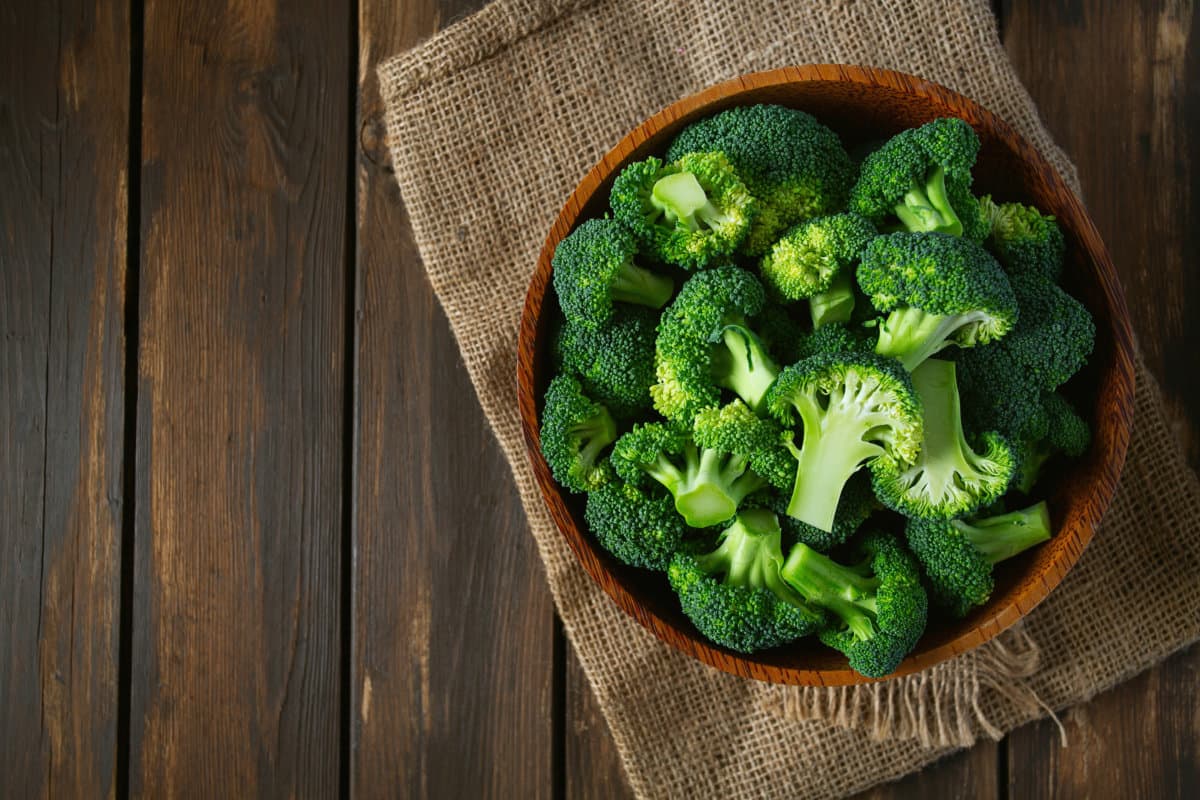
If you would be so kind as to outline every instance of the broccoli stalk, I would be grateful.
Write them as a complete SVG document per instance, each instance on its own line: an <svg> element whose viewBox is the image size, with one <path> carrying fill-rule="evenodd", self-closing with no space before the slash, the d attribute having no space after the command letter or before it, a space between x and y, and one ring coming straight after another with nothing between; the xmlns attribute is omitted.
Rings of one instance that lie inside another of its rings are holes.
<svg viewBox="0 0 1200 800"><path fill-rule="evenodd" d="M963 226L948 197L945 182L945 169L940 165L928 173L923 185L914 180L911 187L893 209L903 228L909 231L929 232L934 231L956 236L962 236Z"/></svg>
<svg viewBox="0 0 1200 800"><path fill-rule="evenodd" d="M853 312L855 303L852 270L844 270L835 277L827 289L810 297L808 301L813 327L817 329L831 323L849 323Z"/></svg>
<svg viewBox="0 0 1200 800"><path fill-rule="evenodd" d="M951 518L967 514L998 499L1006 491L1015 471L1017 459L1012 447L1002 438L991 432L981 437L985 449L978 454L971 448L964 435L954 362L928 359L912 372L913 383L923 408L924 439L917 459L911 466L901 467L886 459L877 460L872 467L876 494L887 506L909 517L934 518Z"/></svg>
<svg viewBox="0 0 1200 800"><path fill-rule="evenodd" d="M628 261L619 266L610 285L610 293L613 301L645 306L659 310L670 300L674 290L673 282L669 278L655 274Z"/></svg>
<svg viewBox="0 0 1200 800"><path fill-rule="evenodd" d="M807 600L830 611L859 639L865 641L874 635L878 610L876 596L881 580L872 574L870 562L864 561L852 566L845 566L837 563L802 543L796 543L785 565L788 583Z"/></svg>
<svg viewBox="0 0 1200 800"><path fill-rule="evenodd" d="M803 430L801 447L788 446L797 461L796 476L787 515L827 532L832 531L842 490L849 478L865 464L885 455L905 464L915 459L920 446L922 426L919 401L913 391L911 379L890 362L865 353L820 353L783 370L766 400L770 412L789 424L798 413Z"/></svg>
<svg viewBox="0 0 1200 800"><path fill-rule="evenodd" d="M1052 528L1047 506L1044 501L1025 509L972 521L952 520L950 524L962 533L968 543L991 565L1013 557L1036 545L1050 539Z"/></svg>
<svg viewBox="0 0 1200 800"><path fill-rule="evenodd" d="M669 224L682 227L694 232L706 228L711 230L735 222L731 215L714 205L695 176L689 172L679 172L662 177L654 184L650 199L652 207L662 213Z"/></svg>
<svg viewBox="0 0 1200 800"><path fill-rule="evenodd" d="M696 565L708 575L722 574L725 585L763 587L782 598L799 599L779 575L782 562L779 540L781 535L780 523L772 512L760 509L750 509L739 513L731 526L722 533L717 549L709 553L696 556Z"/></svg>
<svg viewBox="0 0 1200 800"><path fill-rule="evenodd" d="M717 385L732 391L745 401L755 411L760 410L767 392L778 377L779 367L766 352L759 337L742 323L729 323L723 329L721 335L721 346L714 348L712 359L713 380Z"/></svg>
<svg viewBox="0 0 1200 800"><path fill-rule="evenodd" d="M911 371L928 358L955 343L952 338L959 330L984 323L990 319L990 315L983 311L975 310L960 314L942 315L928 313L917 307L905 307L893 311L879 324L879 335L876 352L882 356L898 358L907 370Z"/></svg>

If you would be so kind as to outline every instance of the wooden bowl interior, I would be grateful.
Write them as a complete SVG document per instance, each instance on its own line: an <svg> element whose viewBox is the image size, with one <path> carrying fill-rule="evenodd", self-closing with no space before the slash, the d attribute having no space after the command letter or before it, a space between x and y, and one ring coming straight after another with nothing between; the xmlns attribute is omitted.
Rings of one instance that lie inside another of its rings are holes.
<svg viewBox="0 0 1200 800"><path fill-rule="evenodd" d="M1111 498L1127 444L1133 385L1128 321L1117 279L1096 231L1059 176L1006 125L966 99L932 84L892 73L842 67L776 71L729 83L665 110L635 130L596 167L567 204L543 251L527 302L521 345L533 369L521 371L523 412L538 409L552 370L545 349L559 312L553 291L547 291L553 247L578 221L605 213L612 177L627 163L664 152L674 135L688 123L734 105L776 103L808 111L837 132L850 151L941 116L959 116L971 123L983 142L975 171L975 193L1029 203L1058 217L1068 241L1064 286L1091 310L1098 327L1095 351L1086 368L1068 384L1065 392L1092 424L1094 443L1086 456L1063 469L1052 469L1037 493L1048 498L1057 535L1047 544L999 566L991 601L962 621L933 620L917 648L900 667L899 674L918 670L983 643L1023 616L1056 585L1078 557ZM774 682L831 685L865 682L838 654L811 640L753 655L737 654L706 642L684 617L663 575L627 567L609 556L586 531L582 516L583 498L558 491L537 451L537 421L526 419L526 434L543 492L562 531L589 572L623 608L663 639L711 665L736 674Z"/></svg>

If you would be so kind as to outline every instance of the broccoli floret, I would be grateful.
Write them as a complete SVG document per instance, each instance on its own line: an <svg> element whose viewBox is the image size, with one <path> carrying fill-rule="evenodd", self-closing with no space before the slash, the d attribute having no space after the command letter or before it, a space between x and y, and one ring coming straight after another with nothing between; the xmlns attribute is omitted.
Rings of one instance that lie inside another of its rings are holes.
<svg viewBox="0 0 1200 800"><path fill-rule="evenodd" d="M715 550L701 554L679 552L673 558L668 569L669 582L679 598L683 612L707 639L736 651L747 653L778 646L816 632L824 622L824 614L810 607L781 580L780 571L783 562L780 527L775 515L763 510L749 510L740 513L729 527L722 532Z"/></svg>
<svg viewBox="0 0 1200 800"><path fill-rule="evenodd" d="M803 339L798 350L798 360L822 353L873 352L873 343L860 335L856 329L840 323L829 323L816 329Z"/></svg>
<svg viewBox="0 0 1200 800"><path fill-rule="evenodd" d="M946 519L964 516L996 500L1006 492L1017 466L1017 457L1012 446L1000 435L989 431L978 437L981 449L978 453L970 446L963 431L959 395L953 362L929 358L912 372L912 380L923 409L924 438L916 461L906 467L886 458L877 459L870 469L876 494L887 507L909 517Z"/></svg>
<svg viewBox="0 0 1200 800"><path fill-rule="evenodd" d="M810 315L814 330L830 324L847 323L852 320L856 299L855 283L852 270L845 270L833 279L829 288L809 298L808 303Z"/></svg>
<svg viewBox="0 0 1200 800"><path fill-rule="evenodd" d="M560 330L555 347L561 369L576 375L587 394L607 406L617 418L628 418L651 406L650 387L656 381L654 360L658 314L648 309L631 308L621 310L607 323L596 329L567 322Z"/></svg>
<svg viewBox="0 0 1200 800"><path fill-rule="evenodd" d="M1055 392L1044 392L1041 397L1046 423L1046 434L1041 440L1026 440L1019 449L1019 468L1013 485L1024 493L1029 494L1040 476L1045 462L1059 453L1073 458L1083 455L1090 445L1091 435L1088 425L1078 414L1066 399Z"/></svg>
<svg viewBox="0 0 1200 800"><path fill-rule="evenodd" d="M595 329L613 317L613 303L626 303L659 309L666 305L675 290L671 279L638 266L635 262L637 247L633 236L625 226L613 219L586 220L559 243L552 259L554 287L564 316L573 324Z"/></svg>
<svg viewBox="0 0 1200 800"><path fill-rule="evenodd" d="M858 270L858 282L876 309L888 315L880 324L876 353L900 359L910 371L928 357L953 344L966 349L993 341L1006 335L1017 321L1018 302L1004 272L994 258L976 242L938 233L896 233L871 240Z"/></svg>
<svg viewBox="0 0 1200 800"><path fill-rule="evenodd" d="M632 566L661 571L666 569L674 553L680 546L688 530L684 521L676 511L671 497L668 493L647 488L639 488L620 481L613 481L588 494L584 517L588 527L599 542L608 552L624 563Z"/></svg>
<svg viewBox="0 0 1200 800"><path fill-rule="evenodd" d="M808 335L806 328L790 316L786 308L778 304L768 303L755 320L755 327L768 351L783 363L792 363L800 359L802 346Z"/></svg>
<svg viewBox="0 0 1200 800"><path fill-rule="evenodd" d="M838 503L831 532L825 531L788 516L786 511L790 495L773 489L763 490L746 499L743 507L761 507L780 515L780 523L784 533L785 546L800 541L821 553L827 553L846 542L858 531L879 505L872 491L870 481L864 473L853 475L846 484Z"/></svg>
<svg viewBox="0 0 1200 800"><path fill-rule="evenodd" d="M707 431L714 439L741 452L698 446L688 434L661 423L634 424L633 429L618 439L610 459L619 477L639 487L652 479L663 485L673 496L677 510L691 527L702 528L718 524L732 517L746 496L768 485L768 481L751 471L751 455L757 442L745 441L734 434L719 436L717 432Z"/></svg>
<svg viewBox="0 0 1200 800"><path fill-rule="evenodd" d="M693 422L693 441L698 447L725 453L732 453L749 456L751 469L773 486L783 489L791 486L795 472L795 461L786 447L778 424L772 420L760 418L739 399L724 406L708 408L698 413Z"/></svg>
<svg viewBox="0 0 1200 800"><path fill-rule="evenodd" d="M787 426L799 419L802 424L801 448L787 442L797 462L794 486L787 510L788 515L824 531L832 531L841 492L849 478L861 467L884 455L906 465L916 460L922 436L921 408L910 377L895 362L867 353L820 353L783 370L766 398L768 411Z"/></svg>
<svg viewBox="0 0 1200 800"><path fill-rule="evenodd" d="M980 199L981 214L990 221L990 235L987 242L1001 264L1010 275L1026 273L1036 274L1052 282L1057 282L1062 272L1065 249L1065 237L1054 216L1042 215L1035 207L1014 203L995 204L988 195Z"/></svg>
<svg viewBox="0 0 1200 800"><path fill-rule="evenodd" d="M678 135L667 152L667 160L675 160L687 153L717 151L724 153L745 182L749 191L759 202L760 210L742 247L742 252L752 257L766 253L783 232L800 221L843 209L855 175L855 168L836 134L805 112L776 105L756 105L729 109L691 124Z"/></svg>
<svg viewBox="0 0 1200 800"><path fill-rule="evenodd" d="M964 235L963 213L973 215L971 233L981 238L978 204L970 194L971 173L980 145L978 137L967 123L959 119L944 118L899 133L864 160L849 199L849 209L867 218L878 226L898 219L900 229L916 232L938 232L956 236Z"/></svg>
<svg viewBox="0 0 1200 800"><path fill-rule="evenodd" d="M732 390L757 412L770 385L774 382L778 369L755 332L748 327L747 318L759 313L766 302L763 287L751 273L728 265L694 274L684 285L675 300L665 311L660 322L656 346L656 384L650 388L655 407L663 416L675 421L689 421L700 409L719 404L721 388Z"/></svg>
<svg viewBox="0 0 1200 800"><path fill-rule="evenodd" d="M612 472L608 462L602 459L601 453L616 439L616 426L607 408L584 395L582 388L577 380L567 375L558 375L550 383L545 394L540 438L543 455L556 481L569 490L577 493L595 490L611 480Z"/></svg>
<svg viewBox="0 0 1200 800"><path fill-rule="evenodd" d="M929 601L920 582L919 567L894 536L876 532L862 537L857 548L858 563L852 566L842 565L802 543L794 545L781 571L783 580L813 606L825 609L835 621L820 632L821 641L846 655L852 668L865 676L878 678L892 673L915 645L925 629Z"/></svg>
<svg viewBox="0 0 1200 800"><path fill-rule="evenodd" d="M794 227L775 243L768 254L760 260L760 269L764 284L785 300L801 300L827 290L835 278L856 263L861 253L877 232L870 222L856 214L844 213L813 218Z"/></svg>
<svg viewBox="0 0 1200 800"><path fill-rule="evenodd" d="M1050 538L1052 530L1046 504L1040 502L1026 509L976 520L910 520L907 525L906 536L909 546L920 562L929 580L934 601L955 616L963 617L973 608L987 601L994 587L993 574L994 565Z"/></svg>
<svg viewBox="0 0 1200 800"><path fill-rule="evenodd" d="M757 204L723 154L715 152L687 154L666 164L654 157L627 165L616 178L610 196L610 204L616 218L630 227L642 245L659 260L690 269L702 268L731 255L744 239L757 212Z"/></svg>

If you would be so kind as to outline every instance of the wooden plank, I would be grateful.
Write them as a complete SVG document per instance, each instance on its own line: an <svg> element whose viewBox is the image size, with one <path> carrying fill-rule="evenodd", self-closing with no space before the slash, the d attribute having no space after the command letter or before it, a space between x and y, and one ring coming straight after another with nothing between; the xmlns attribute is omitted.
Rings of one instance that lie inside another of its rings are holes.
<svg viewBox="0 0 1200 800"><path fill-rule="evenodd" d="M1006 48L1053 134L1079 166L1086 201L1122 275L1135 327L1151 368L1162 384L1172 419L1194 467L1200 463L1200 386L1194 379L1200 324L1188 303L1200 296L1200 275L1191 263L1200 248L1200 233L1187 221L1194 217L1200 181L1200 49L1195 46L1191 3L1174 0L1144 0L1122 4L1089 0L1075 3L1006 4ZM1200 791L1200 714L1196 674L1200 664L1200 650L1193 648L1064 716L1069 747L1060 748L1058 731L1050 722L1027 726L1010 735L1008 788L1010 797L1195 797Z"/></svg>
<svg viewBox="0 0 1200 800"><path fill-rule="evenodd" d="M951 755L925 768L894 783L878 786L857 796L857 800L900 800L904 798L970 798L974 800L994 800L1001 797L997 779L998 771L997 762L999 745L985 740L974 747Z"/></svg>
<svg viewBox="0 0 1200 800"><path fill-rule="evenodd" d="M343 5L310 0L265 0L253 3L147 1L144 22L140 337L132 660L130 792L151 797L333 796L339 787L343 515L345 334L351 11Z"/></svg>
<svg viewBox="0 0 1200 800"><path fill-rule="evenodd" d="M55 2L9 4L0 14L0 233L0 509L0 713L0 793L10 797L113 796L116 774L124 413L124 317L126 268L130 34L128 3Z"/></svg>
<svg viewBox="0 0 1200 800"><path fill-rule="evenodd" d="M564 733L565 775L565 797L575 800L618 800L634 797L627 781L608 727L582 668L572 648L566 645L566 693Z"/></svg>
<svg viewBox="0 0 1200 800"><path fill-rule="evenodd" d="M555 784L553 612L544 577L505 463L483 419L447 323L428 286L388 160L375 69L380 60L427 37L444 21L461 15L479 3L362 1L360 13L358 207L358 298L356 336L356 433L354 535L351 786L357 797L549 797Z"/></svg>

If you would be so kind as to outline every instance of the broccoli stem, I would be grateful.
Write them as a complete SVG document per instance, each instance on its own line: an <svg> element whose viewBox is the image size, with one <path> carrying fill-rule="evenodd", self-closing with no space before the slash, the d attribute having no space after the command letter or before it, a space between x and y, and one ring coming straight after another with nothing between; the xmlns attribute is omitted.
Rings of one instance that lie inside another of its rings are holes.
<svg viewBox="0 0 1200 800"><path fill-rule="evenodd" d="M956 370L954 362L931 359L925 361L912 372L912 380L922 404L924 417L924 438L918 464L921 474L921 489L933 502L957 493L957 476L978 474L978 457L968 448L962 428L960 399L956 383Z"/></svg>
<svg viewBox="0 0 1200 800"><path fill-rule="evenodd" d="M823 410L807 396L797 403L803 422L803 442L799 450L789 441L787 446L797 460L797 472L792 495L787 508L787 515L827 532L832 532L837 509L845 484L867 459L881 455L883 448L862 438L878 425L883 426L889 421L886 415L865 415L853 400L845 401L845 391L830 396L828 407Z"/></svg>
<svg viewBox="0 0 1200 800"><path fill-rule="evenodd" d="M945 170L940 166L929 173L923 186L914 181L910 189L895 207L894 211L905 229L914 232L939 232L957 236L962 236L963 226L947 195L945 184Z"/></svg>
<svg viewBox="0 0 1200 800"><path fill-rule="evenodd" d="M714 379L717 384L734 392L756 413L761 411L767 392L774 383L779 373L779 367L767 354L758 336L738 322L726 326L722 333L723 348L714 357Z"/></svg>
<svg viewBox="0 0 1200 800"><path fill-rule="evenodd" d="M674 285L670 278L655 273L631 263L628 263L619 268L613 281L610 286L611 298L616 301L651 307L657 309L663 308L671 298L674 291Z"/></svg>
<svg viewBox="0 0 1200 800"><path fill-rule="evenodd" d="M616 439L616 425L607 408L601 407L600 413L595 416L571 426L568 432L572 435L577 436L582 445L579 451L580 462L589 468L596 463L604 449Z"/></svg>
<svg viewBox="0 0 1200 800"><path fill-rule="evenodd" d="M1047 506L1044 501L1025 509L987 518L968 521L954 520L950 523L961 531L970 543L992 564L1008 559L1050 538L1052 530Z"/></svg>
<svg viewBox="0 0 1200 800"><path fill-rule="evenodd" d="M842 620L858 639L866 640L875 635L875 622L877 613L876 593L880 584L879 579L863 575L863 567L848 567L837 563L802 543L797 543L792 549L781 571L782 579L806 600L829 610Z"/></svg>
<svg viewBox="0 0 1200 800"><path fill-rule="evenodd" d="M941 315L931 314L913 306L894 309L879 326L879 335L875 350L876 354L900 359L906 370L912 371L928 358L952 344L950 337L957 331L965 326L986 318L982 311L959 315Z"/></svg>
<svg viewBox="0 0 1200 800"><path fill-rule="evenodd" d="M685 227L692 232L701 230L701 222L710 229L729 221L728 216L711 202L700 183L691 172L680 172L664 176L655 183L651 192L650 201L653 207L664 214L668 222Z"/></svg>
<svg viewBox="0 0 1200 800"><path fill-rule="evenodd" d="M722 522L734 516L740 503L747 495L764 487L767 481L749 471L748 457L725 454L709 448L697 450L693 444L685 449L686 466L679 479L672 484L665 484L674 496L676 509L691 527L708 527Z"/></svg>
<svg viewBox="0 0 1200 800"><path fill-rule="evenodd" d="M814 329L830 323L845 323L850 321L855 302L855 297L852 285L852 270L844 269L836 275L828 289L809 298L809 307Z"/></svg>
<svg viewBox="0 0 1200 800"><path fill-rule="evenodd" d="M781 528L775 515L768 511L756 509L740 512L732 524L721 534L719 546L713 552L696 557L699 568L709 574L724 573L723 583L734 586L764 587L778 583L777 577L781 562L772 555L780 549ZM792 594L791 590L785 587L785 594ZM769 546L773 538L774 548Z"/></svg>

